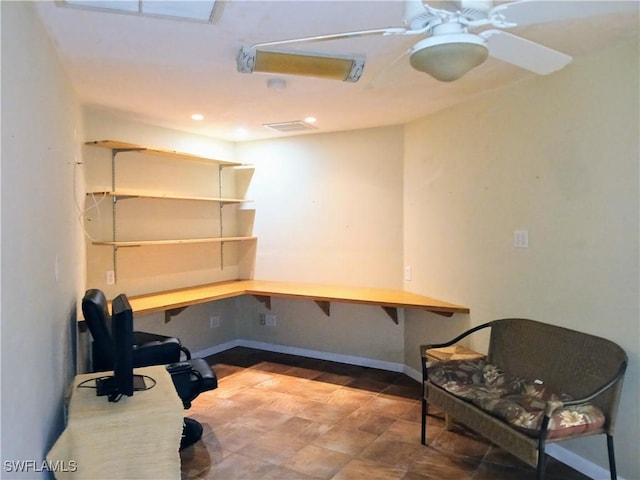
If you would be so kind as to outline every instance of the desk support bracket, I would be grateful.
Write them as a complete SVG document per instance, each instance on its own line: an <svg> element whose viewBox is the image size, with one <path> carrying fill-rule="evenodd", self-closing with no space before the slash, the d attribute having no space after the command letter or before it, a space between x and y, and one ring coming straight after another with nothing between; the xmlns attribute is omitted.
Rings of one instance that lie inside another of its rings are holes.
<svg viewBox="0 0 640 480"><path fill-rule="evenodd" d="M383 306L381 307L385 312L390 318L397 326L399 323L398 316L398 312L397 308L393 307L387 307Z"/></svg>
<svg viewBox="0 0 640 480"><path fill-rule="evenodd" d="M315 300L315 302L325 314L325 315L329 317L330 315L330 302L328 301Z"/></svg>
<svg viewBox="0 0 640 480"><path fill-rule="evenodd" d="M443 312L431 310L427 310L430 311L432 313L446 317L451 317L453 316L453 312Z"/></svg>
<svg viewBox="0 0 640 480"><path fill-rule="evenodd" d="M269 310L271 310L271 297L269 296L257 295L253 295L256 300L265 305L265 307Z"/></svg>
<svg viewBox="0 0 640 480"><path fill-rule="evenodd" d="M380 306L396 325L400 324L399 323L398 316L398 309L394 307L390 307ZM325 314L326 316L330 316L330 301L315 300L315 302Z"/></svg>
<svg viewBox="0 0 640 480"><path fill-rule="evenodd" d="M183 312L187 307L188 306L183 306L185 307L180 307L172 309L166 310L165 309L164 315L165 317L164 322L165 324L170 322L172 317L177 315Z"/></svg>
<svg viewBox="0 0 640 480"><path fill-rule="evenodd" d="M396 307L392 307L380 306L396 325L400 324L399 323L398 316L398 310ZM319 307L327 317L330 317L330 301L324 300L313 300ZM265 306L269 310L271 310L271 297L267 295L257 295L253 294L254 298ZM451 316L452 314L438 312L434 312L447 316Z"/></svg>

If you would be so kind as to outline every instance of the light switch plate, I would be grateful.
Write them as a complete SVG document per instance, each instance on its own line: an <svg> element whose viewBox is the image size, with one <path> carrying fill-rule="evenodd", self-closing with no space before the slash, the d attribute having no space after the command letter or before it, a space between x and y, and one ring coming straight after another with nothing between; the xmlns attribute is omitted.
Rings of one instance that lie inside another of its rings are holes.
<svg viewBox="0 0 640 480"><path fill-rule="evenodd" d="M513 243L514 247L521 248L528 248L529 245L528 230L515 230L513 237Z"/></svg>

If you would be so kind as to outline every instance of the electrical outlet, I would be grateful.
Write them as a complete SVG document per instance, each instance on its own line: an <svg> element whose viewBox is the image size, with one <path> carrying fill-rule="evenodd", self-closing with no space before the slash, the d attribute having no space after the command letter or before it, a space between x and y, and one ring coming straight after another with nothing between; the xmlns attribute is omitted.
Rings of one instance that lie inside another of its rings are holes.
<svg viewBox="0 0 640 480"><path fill-rule="evenodd" d="M266 316L264 313L260 313L262 314L259 314L259 325L264 326L266 325Z"/></svg>
<svg viewBox="0 0 640 480"><path fill-rule="evenodd" d="M108 270L110 271L106 271L106 281L107 285L114 285L115 283L115 272L112 270Z"/></svg>
<svg viewBox="0 0 640 480"><path fill-rule="evenodd" d="M267 314L266 317L266 326L275 327L277 322L276 315L271 314Z"/></svg>
<svg viewBox="0 0 640 480"><path fill-rule="evenodd" d="M412 271L411 266L408 265L404 267L404 280L407 281L411 281L412 279Z"/></svg>
<svg viewBox="0 0 640 480"><path fill-rule="evenodd" d="M221 319L222 318L218 315L214 315L210 317L210 328L216 328L220 327Z"/></svg>

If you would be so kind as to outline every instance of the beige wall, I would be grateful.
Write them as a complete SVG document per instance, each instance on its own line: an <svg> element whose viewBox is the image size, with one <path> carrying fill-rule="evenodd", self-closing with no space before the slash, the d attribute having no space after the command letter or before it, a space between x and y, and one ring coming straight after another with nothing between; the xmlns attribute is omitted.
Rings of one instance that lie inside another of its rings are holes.
<svg viewBox="0 0 640 480"><path fill-rule="evenodd" d="M259 239L255 278L318 282L329 282L387 288L401 288L402 240L402 166L403 139L402 126L362 130L238 144L237 161L254 163L256 170L247 195L255 201L256 214L255 232Z"/></svg>
<svg viewBox="0 0 640 480"><path fill-rule="evenodd" d="M407 125L405 146L404 229L405 262L413 266L414 278L404 287L465 305L472 309L468 319L458 317L446 331L440 328L448 321L412 312L406 318L405 363L418 369L418 343L444 340L455 331L500 317L524 316L603 336L623 345L630 359L616 438L620 475L628 479L640 478L637 449L640 443L638 406L639 304L639 116L638 41L620 48L597 53L550 77L540 77ZM572 451L601 465L607 465L604 439L596 438L570 444ZM513 230L529 230L529 249L513 247Z"/></svg>
<svg viewBox="0 0 640 480"><path fill-rule="evenodd" d="M255 165L255 170L237 170L234 181L225 187L225 196L240 196L253 201L236 208L238 232L259 237L257 243L238 247L237 263L226 245L224 270L219 268L218 245L120 248L117 255L118 284L109 287L105 282L105 271L113 268L112 248L87 244L87 288L102 288L109 298L124 291L128 295L236 278L255 278L400 288L402 256L402 127L387 128L250 143L235 146L220 144L216 156ZM332 315L328 319L313 301L274 301L272 311L250 298L191 307L164 326L161 314L137 318L135 327L178 336L195 352L238 338L402 364L404 336L402 323L396 326L381 309L332 304ZM181 238L191 222L202 228L195 236L207 236L209 204L197 206L176 202L141 200L118 201L117 227L119 239L129 239L133 230L144 237ZM151 191L210 195L211 182L202 173L202 167L179 161L179 170L194 169L193 175L181 170L164 173L162 161L133 153L116 159L116 184L124 188L141 187ZM85 140L112 139L210 155L196 144L207 139L134 122L100 111L87 109ZM111 163L110 150L83 147L88 189L110 189ZM88 199L85 225L90 236L110 238L112 225L110 201ZM275 329L258 326L259 313L276 314L278 324ZM210 316L221 316L221 328L210 329ZM225 221L225 233L233 224ZM188 222L181 221L186 214Z"/></svg>
<svg viewBox="0 0 640 480"><path fill-rule="evenodd" d="M63 401L67 385L74 373L75 308L78 290L82 289L83 247L74 201L74 191L82 191L82 177L76 164L80 160L81 118L79 104L59 63L56 53L38 21L30 2L1 2L2 88L2 182L1 187L2 219L1 283L2 363L2 478L33 478L34 474L6 472L4 461L30 460L40 462L63 428Z"/></svg>
<svg viewBox="0 0 640 480"><path fill-rule="evenodd" d="M253 163L257 167L247 195L255 200L255 234L259 237L254 278L292 281L356 285L385 288L401 288L402 242L402 167L403 135L401 126L238 144L238 161ZM270 313L258 302L246 301L239 322L239 338L402 364L403 359L403 325L395 325L382 309L334 303L329 319L312 301L274 300ZM278 323L276 328L258 327L258 313L276 314Z"/></svg>

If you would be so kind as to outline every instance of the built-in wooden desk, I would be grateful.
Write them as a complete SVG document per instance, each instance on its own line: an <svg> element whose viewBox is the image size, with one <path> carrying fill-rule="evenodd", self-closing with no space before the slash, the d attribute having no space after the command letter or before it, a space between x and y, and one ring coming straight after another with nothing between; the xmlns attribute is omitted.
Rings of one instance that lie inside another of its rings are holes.
<svg viewBox="0 0 640 480"><path fill-rule="evenodd" d="M398 323L397 308L412 308L425 310L447 316L457 313L470 313L468 308L427 297L403 291L357 287L301 283L255 280L238 280L234 281L209 284L137 296L128 297L133 310L138 315L155 313L164 311L166 321L189 306L244 295L252 295L271 309L271 297L294 298L315 301L326 315L330 315L330 302L340 302L381 306L394 322Z"/></svg>

